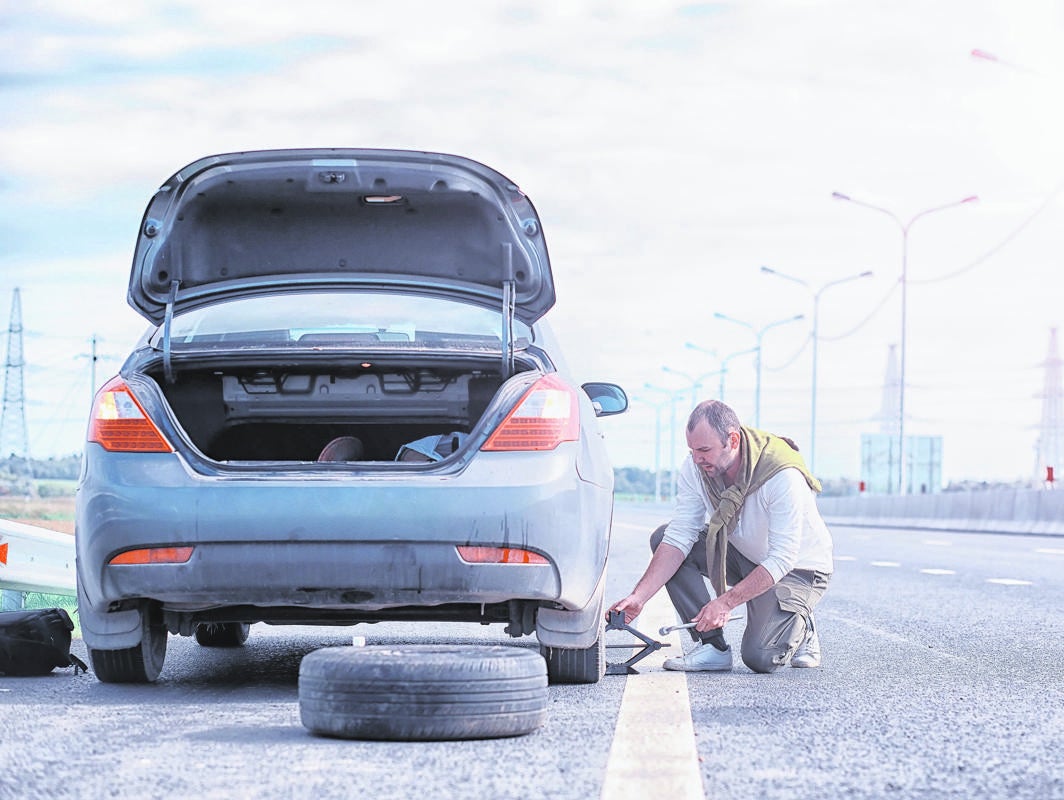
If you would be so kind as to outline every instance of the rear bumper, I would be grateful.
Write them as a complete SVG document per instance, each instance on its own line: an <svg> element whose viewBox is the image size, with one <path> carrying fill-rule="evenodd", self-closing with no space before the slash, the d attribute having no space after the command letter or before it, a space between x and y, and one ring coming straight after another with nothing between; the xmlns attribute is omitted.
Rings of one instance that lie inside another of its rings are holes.
<svg viewBox="0 0 1064 800"><path fill-rule="evenodd" d="M109 454L90 442L78 500L77 527L78 575L87 614L99 619L83 627L103 631L114 626L101 618L143 600L161 603L167 610L182 613L234 606L305 608L309 619L318 610L386 613L389 608L538 601L564 612L581 612L599 604L607 551L613 493L577 477L574 446L534 455L535 474L530 480L528 453L479 453L461 472L304 476L272 474L202 476L194 473L177 454ZM455 548L466 544L527 549L545 556L546 565L465 563ZM193 546L192 557L184 564L109 565L115 554L137 547Z"/></svg>
<svg viewBox="0 0 1064 800"><path fill-rule="evenodd" d="M222 605L289 606L377 611L391 607L471 602L495 604L519 597L523 599L555 600L561 596L559 572L555 564L533 565L467 564L460 559L454 545L420 541L392 542L343 541L290 542L267 539L253 543L209 542L196 545L191 559L185 564L111 565L101 569L100 591L110 601L134 598L157 600L172 610L198 610Z"/></svg>

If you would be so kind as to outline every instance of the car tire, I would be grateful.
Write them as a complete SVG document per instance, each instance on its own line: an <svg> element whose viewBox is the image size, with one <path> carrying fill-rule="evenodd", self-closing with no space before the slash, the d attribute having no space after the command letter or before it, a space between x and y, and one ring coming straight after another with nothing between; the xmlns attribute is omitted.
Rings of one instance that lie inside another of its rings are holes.
<svg viewBox="0 0 1064 800"><path fill-rule="evenodd" d="M100 681L108 683L147 683L155 681L161 672L166 653L168 634L164 625L160 622L156 622L151 608L143 607L140 612L141 622L141 641L137 646L115 650L99 650L87 648L93 671Z"/></svg>
<svg viewBox="0 0 1064 800"><path fill-rule="evenodd" d="M312 733L336 738L383 740L456 740L510 737L529 733L542 725L546 719L547 681L545 661L532 649L502 646L413 645L409 646L326 647L304 656L299 669L298 692L301 721Z"/></svg>
<svg viewBox="0 0 1064 800"><path fill-rule="evenodd" d="M605 674L607 668L604 623L600 628L595 642L587 648L575 649L565 649L540 645L540 652L546 662L548 676L550 684L596 684Z"/></svg>
<svg viewBox="0 0 1064 800"><path fill-rule="evenodd" d="M205 647L235 647L243 645L248 639L250 627L250 623L204 623L196 626L195 633L195 638L198 644Z"/></svg>

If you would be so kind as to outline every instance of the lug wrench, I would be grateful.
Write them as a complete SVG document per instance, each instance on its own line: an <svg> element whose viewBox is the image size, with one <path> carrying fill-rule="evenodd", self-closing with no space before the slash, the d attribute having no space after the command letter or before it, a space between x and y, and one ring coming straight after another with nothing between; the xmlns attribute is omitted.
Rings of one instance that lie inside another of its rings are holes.
<svg viewBox="0 0 1064 800"><path fill-rule="evenodd" d="M664 636L674 631L684 629L694 628L697 623L693 622L688 623L661 627L659 630L659 635Z"/></svg>
<svg viewBox="0 0 1064 800"><path fill-rule="evenodd" d="M678 630L694 628L697 623L693 622L688 623L661 627L659 630L659 635L664 636L671 632ZM728 621L741 618L742 614L729 615Z"/></svg>

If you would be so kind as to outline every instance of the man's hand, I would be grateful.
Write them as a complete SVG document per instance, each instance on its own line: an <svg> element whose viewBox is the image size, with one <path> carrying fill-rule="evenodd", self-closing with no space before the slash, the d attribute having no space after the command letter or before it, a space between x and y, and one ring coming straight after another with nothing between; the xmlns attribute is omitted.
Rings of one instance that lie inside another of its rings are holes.
<svg viewBox="0 0 1064 800"><path fill-rule="evenodd" d="M704 606L694 619L698 631L707 631L724 627L732 610L771 589L775 582L765 567L758 565L741 581Z"/></svg>
<svg viewBox="0 0 1064 800"><path fill-rule="evenodd" d="M610 607L608 611L623 611L625 615L625 624L630 624L642 611L645 603L634 594L631 594Z"/></svg>
<svg viewBox="0 0 1064 800"><path fill-rule="evenodd" d="M625 615L625 624L630 624L643 610L645 605L665 584L675 573L685 557L685 553L672 545L662 542L654 552L646 569L631 594L611 606L609 611L623 611Z"/></svg>
<svg viewBox="0 0 1064 800"><path fill-rule="evenodd" d="M723 628L727 622L732 609L722 596L712 600L703 607L693 620L696 624L695 629L702 632Z"/></svg>

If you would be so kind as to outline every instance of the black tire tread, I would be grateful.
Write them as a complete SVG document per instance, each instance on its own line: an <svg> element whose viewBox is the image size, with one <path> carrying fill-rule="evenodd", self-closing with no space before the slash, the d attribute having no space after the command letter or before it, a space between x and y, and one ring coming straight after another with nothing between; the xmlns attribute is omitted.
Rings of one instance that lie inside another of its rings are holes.
<svg viewBox="0 0 1064 800"><path fill-rule="evenodd" d="M344 738L400 740L440 740L494 738L521 735L540 727L546 718L547 682L545 662L533 651L517 647L426 645L405 647L324 648L306 656L300 666L299 687L300 714L304 725L315 734Z"/></svg>
<svg viewBox="0 0 1064 800"><path fill-rule="evenodd" d="M600 629L599 635L594 644L587 648L579 649L568 649L541 647L541 653L546 661L548 675L551 684L596 684L605 674L607 668L604 629Z"/></svg>
<svg viewBox="0 0 1064 800"><path fill-rule="evenodd" d="M142 610L142 641L139 645L129 648L110 650L87 649L93 671L100 681L108 683L147 683L154 682L160 674L165 658L166 651L167 631L160 625L151 624L145 616L148 612Z"/></svg>
<svg viewBox="0 0 1064 800"><path fill-rule="evenodd" d="M101 681L111 683L133 683L148 682L142 653L138 647L119 650L89 650L90 661L92 666L92 670Z"/></svg>

